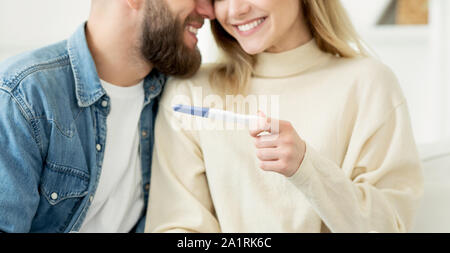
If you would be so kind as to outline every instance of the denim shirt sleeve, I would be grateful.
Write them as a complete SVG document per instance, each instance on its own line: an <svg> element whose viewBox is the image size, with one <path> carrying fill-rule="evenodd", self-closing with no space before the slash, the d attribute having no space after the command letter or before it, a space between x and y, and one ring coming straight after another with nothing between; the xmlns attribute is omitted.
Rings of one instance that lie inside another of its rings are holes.
<svg viewBox="0 0 450 253"><path fill-rule="evenodd" d="M42 158L39 146L33 133L33 125L31 117L25 113L25 110L11 94L0 87L0 145L1 149L0 154L0 231L7 232L29 232L35 214L39 203L39 193L38 188L40 175L42 170Z"/></svg>

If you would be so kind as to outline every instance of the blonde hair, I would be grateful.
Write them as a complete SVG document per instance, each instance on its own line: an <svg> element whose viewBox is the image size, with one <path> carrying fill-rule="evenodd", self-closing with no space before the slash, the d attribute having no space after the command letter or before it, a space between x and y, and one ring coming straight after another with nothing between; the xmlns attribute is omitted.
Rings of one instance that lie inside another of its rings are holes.
<svg viewBox="0 0 450 253"><path fill-rule="evenodd" d="M339 57L348 58L352 58L364 56L368 56L369 54L363 45L362 41L356 32L344 8L339 0L300 0L304 18L319 48L323 51ZM225 58L223 63L218 65L212 72L210 76L210 82L213 84L221 84L220 88L222 92L231 93L245 93L249 81L252 75L253 68L256 63L256 57L246 53L235 39L225 31L218 21L215 20L211 22L211 28L216 41Z"/></svg>

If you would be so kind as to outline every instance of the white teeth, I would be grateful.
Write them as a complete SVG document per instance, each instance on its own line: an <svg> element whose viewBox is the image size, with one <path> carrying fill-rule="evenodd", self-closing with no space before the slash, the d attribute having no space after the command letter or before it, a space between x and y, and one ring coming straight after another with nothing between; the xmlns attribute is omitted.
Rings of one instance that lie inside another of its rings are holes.
<svg viewBox="0 0 450 253"><path fill-rule="evenodd" d="M188 26L188 31L197 35L198 31L198 29L192 26Z"/></svg>
<svg viewBox="0 0 450 253"><path fill-rule="evenodd" d="M240 31L245 32L255 28L256 27L261 24L264 20L264 18L261 18L261 19L254 21L254 22L243 25L237 26L239 30Z"/></svg>

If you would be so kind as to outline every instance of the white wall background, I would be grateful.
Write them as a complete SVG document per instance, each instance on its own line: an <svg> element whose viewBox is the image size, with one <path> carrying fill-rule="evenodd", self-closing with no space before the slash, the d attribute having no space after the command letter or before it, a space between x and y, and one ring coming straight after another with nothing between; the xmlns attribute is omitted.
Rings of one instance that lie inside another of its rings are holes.
<svg viewBox="0 0 450 253"><path fill-rule="evenodd" d="M342 0L361 35L377 54L381 60L392 68L398 77L408 101L416 138L419 143L432 142L450 137L450 122L449 83L450 79L445 72L450 72L450 65L445 65L449 63L450 56L446 44L450 44L448 36L450 25L449 18L445 17L445 13L450 13L449 0L431 0L433 6L432 22L431 26L407 27L375 27L376 22L389 0ZM69 37L82 22L88 18L90 0L0 0L0 60L23 51L43 46ZM209 25L205 25L199 35L199 47L203 54L204 62L213 62L217 56L217 50L210 34Z"/></svg>
<svg viewBox="0 0 450 253"><path fill-rule="evenodd" d="M444 53L448 46L443 44L450 41L444 37L450 32L450 27L447 15L450 11L449 0L430 0L430 24L426 26L375 26L384 8L389 4L390 0L365 1L357 0L342 0L346 7L358 31L364 39L375 52L381 60L393 69L399 80L408 102L416 138L419 143L427 143L449 138L449 131L450 125L448 121L450 117L450 110L448 110L449 90L450 83L446 77L449 68L442 63L449 62L450 56Z"/></svg>
<svg viewBox="0 0 450 253"><path fill-rule="evenodd" d="M90 0L84 0L0 0L0 59L10 56L22 51L27 50L46 45L50 43L57 42L70 36L81 22L87 19L89 12Z"/></svg>

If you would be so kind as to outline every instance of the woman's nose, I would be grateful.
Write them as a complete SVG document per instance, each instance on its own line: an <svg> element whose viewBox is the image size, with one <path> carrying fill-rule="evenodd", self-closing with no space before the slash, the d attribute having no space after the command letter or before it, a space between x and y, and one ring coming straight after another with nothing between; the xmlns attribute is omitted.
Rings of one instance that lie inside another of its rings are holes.
<svg viewBox="0 0 450 253"><path fill-rule="evenodd" d="M236 19L243 17L250 12L251 8L249 4L248 4L246 0L228 0L229 3L228 8L228 14L231 20Z"/></svg>

